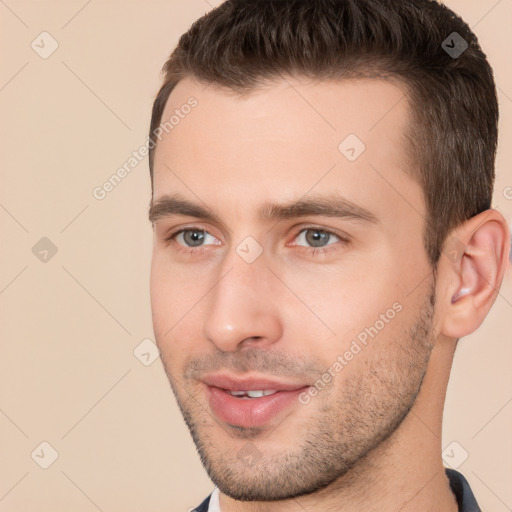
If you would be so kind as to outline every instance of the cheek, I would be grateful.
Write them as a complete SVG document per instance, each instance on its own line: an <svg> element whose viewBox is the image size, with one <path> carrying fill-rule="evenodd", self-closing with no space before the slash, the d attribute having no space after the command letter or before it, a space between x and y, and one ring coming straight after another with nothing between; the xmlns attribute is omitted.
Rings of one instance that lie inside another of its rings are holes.
<svg viewBox="0 0 512 512"><path fill-rule="evenodd" d="M183 304L187 290L182 287L179 278L168 263L163 253L155 250L152 257L150 279L150 288L151 306L153 326L157 342L159 345L167 345L170 339L172 339L178 320L184 313L180 304Z"/></svg>
<svg viewBox="0 0 512 512"><path fill-rule="evenodd" d="M155 249L151 262L150 285L151 308L153 328L157 344L169 367L174 367L191 354L195 349L200 350L198 342L201 338L201 330L205 313L203 309L205 295L211 287L205 275L201 275L190 267L172 264L164 251Z"/></svg>
<svg viewBox="0 0 512 512"><path fill-rule="evenodd" d="M405 298L400 290L400 272L391 265L389 255L377 253L370 258L358 257L348 262L348 258L337 267L301 269L283 269L281 276L299 300L287 301L287 308L299 308L306 313L306 307L328 326L340 340L357 333L363 329L372 325L397 302L402 303Z"/></svg>
<svg viewBox="0 0 512 512"><path fill-rule="evenodd" d="M356 379L363 368L374 364L378 366L400 351L399 345L406 342L408 327L415 322L419 306L417 302L426 291L420 286L415 294L409 295L401 287L400 272L389 265L387 270L377 261L372 265L366 260L358 270L355 265L350 268L350 272L340 271L336 273L318 272L314 275L288 275L286 281L303 303L295 300L280 311L287 316L290 337L298 341L298 351L316 361L326 368L331 368L336 375L336 387L352 374ZM301 313L292 318L292 308ZM304 303L309 309L314 315L305 308Z"/></svg>
<svg viewBox="0 0 512 512"><path fill-rule="evenodd" d="M168 291L168 284L167 280L168 274L164 270L164 266L162 260L157 253L153 252L151 264L150 281L150 292L152 316L154 328L160 330L161 321L165 318L168 307L169 296Z"/></svg>
<svg viewBox="0 0 512 512"><path fill-rule="evenodd" d="M201 281L191 268L173 263L164 249L155 248L153 254L151 265L150 284L151 302L157 311L164 313L167 318L178 315L182 309L181 305L187 302L187 297L196 294L201 286Z"/></svg>

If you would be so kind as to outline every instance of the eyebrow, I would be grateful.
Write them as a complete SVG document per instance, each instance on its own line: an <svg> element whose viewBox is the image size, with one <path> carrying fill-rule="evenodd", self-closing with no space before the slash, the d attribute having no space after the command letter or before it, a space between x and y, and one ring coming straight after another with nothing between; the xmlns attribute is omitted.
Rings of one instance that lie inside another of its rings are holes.
<svg viewBox="0 0 512 512"><path fill-rule="evenodd" d="M261 220L268 222L290 219L305 216L322 216L355 220L378 224L380 223L375 214L337 194L330 194L302 199L282 204L266 202L259 208L258 215ZM156 201L151 200L149 211L149 219L152 224L160 219L177 215L195 217L199 219L225 225L219 217L206 207L192 202L176 194L171 196L165 195Z"/></svg>

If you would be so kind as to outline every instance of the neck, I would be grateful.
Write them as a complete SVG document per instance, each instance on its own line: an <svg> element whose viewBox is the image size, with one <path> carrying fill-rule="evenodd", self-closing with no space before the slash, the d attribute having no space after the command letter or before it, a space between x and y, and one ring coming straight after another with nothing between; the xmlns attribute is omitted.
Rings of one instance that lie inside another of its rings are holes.
<svg viewBox="0 0 512 512"><path fill-rule="evenodd" d="M380 512L430 512L437 509L446 512L457 512L458 508L442 463L441 452L442 414L447 385L455 348L455 341L440 337L433 350L427 371L415 403L402 423L393 434L363 458L346 474L325 488L312 494L277 502L240 502L220 493L221 512L327 512L358 512L362 510Z"/></svg>

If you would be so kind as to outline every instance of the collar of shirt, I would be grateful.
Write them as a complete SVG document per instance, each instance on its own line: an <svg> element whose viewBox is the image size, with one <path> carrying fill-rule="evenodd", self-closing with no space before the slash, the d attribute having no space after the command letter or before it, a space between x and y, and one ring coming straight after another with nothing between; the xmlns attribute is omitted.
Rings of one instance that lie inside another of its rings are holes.
<svg viewBox="0 0 512 512"><path fill-rule="evenodd" d="M219 497L219 491L218 487L215 487L211 495L209 505L208 512L221 512L220 508Z"/></svg>

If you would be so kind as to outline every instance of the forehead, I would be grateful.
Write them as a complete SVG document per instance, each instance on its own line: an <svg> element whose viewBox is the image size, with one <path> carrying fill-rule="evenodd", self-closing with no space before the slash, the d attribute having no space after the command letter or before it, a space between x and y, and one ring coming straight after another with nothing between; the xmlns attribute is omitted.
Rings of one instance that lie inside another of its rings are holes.
<svg viewBox="0 0 512 512"><path fill-rule="evenodd" d="M206 86L188 78L179 82L169 97L162 118L162 124L170 120L158 143L154 163L154 199L173 193L205 202L211 207L237 201L238 211L263 200L275 202L298 199L312 190L321 193L337 190L367 206L386 195L390 201L404 194L416 194L415 201L421 201L418 195L418 184L411 180L408 173L404 137L409 121L409 109L404 89L399 83L378 79L348 79L340 81L314 81L295 78L286 78L260 87L243 96L211 84Z"/></svg>

